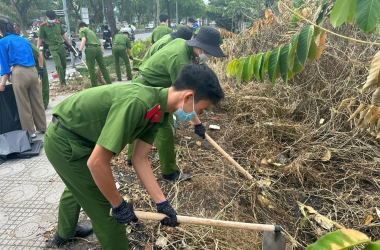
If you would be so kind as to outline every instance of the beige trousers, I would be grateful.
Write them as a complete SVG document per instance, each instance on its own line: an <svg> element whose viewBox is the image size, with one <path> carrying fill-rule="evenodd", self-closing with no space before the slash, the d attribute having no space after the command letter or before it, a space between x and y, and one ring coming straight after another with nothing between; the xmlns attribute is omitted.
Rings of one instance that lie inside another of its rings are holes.
<svg viewBox="0 0 380 250"><path fill-rule="evenodd" d="M34 66L26 67L17 65L13 67L11 79L18 110L20 120L22 129L28 131L30 135L36 132L34 131L46 131L46 119L42 96L41 84L39 83L37 71Z"/></svg>

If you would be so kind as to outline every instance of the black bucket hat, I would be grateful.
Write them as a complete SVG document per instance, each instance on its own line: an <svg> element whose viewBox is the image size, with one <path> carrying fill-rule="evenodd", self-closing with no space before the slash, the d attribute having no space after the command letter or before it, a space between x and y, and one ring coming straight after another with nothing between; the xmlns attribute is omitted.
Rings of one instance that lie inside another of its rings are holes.
<svg viewBox="0 0 380 250"><path fill-rule="evenodd" d="M221 49L219 44L220 40L220 35L219 31L212 27L208 26L203 26L205 27L201 27L199 31L197 36L192 40L186 41L187 46L197 47L212 55L212 56L219 57L224 57L225 55Z"/></svg>
<svg viewBox="0 0 380 250"><path fill-rule="evenodd" d="M181 38L186 40L190 40L192 36L192 32L188 27L184 26L183 26L176 32L174 32L170 34L171 37L175 39L177 38Z"/></svg>

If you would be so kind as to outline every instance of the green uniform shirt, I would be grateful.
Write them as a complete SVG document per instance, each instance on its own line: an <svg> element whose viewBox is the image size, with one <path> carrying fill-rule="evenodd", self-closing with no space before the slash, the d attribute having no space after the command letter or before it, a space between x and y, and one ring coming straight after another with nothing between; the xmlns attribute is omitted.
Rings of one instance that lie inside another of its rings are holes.
<svg viewBox="0 0 380 250"><path fill-rule="evenodd" d="M152 43L153 44L159 40L161 38L167 34L168 34L172 33L172 29L170 28L165 24L161 24L153 30L152 35L151 41Z"/></svg>
<svg viewBox="0 0 380 250"><path fill-rule="evenodd" d="M169 34L168 34L164 36L151 46L149 49L145 54L142 60L143 61L147 60L149 58L155 53L162 48L175 39Z"/></svg>
<svg viewBox="0 0 380 250"><path fill-rule="evenodd" d="M90 141L98 144L116 154L120 153L128 143L132 143L137 138L152 145L158 128L167 124L169 115L165 110L167 104L168 92L168 88L154 88L135 83L130 84L106 85L90 89L84 90L68 98L56 106L53 111L53 115L59 118L61 124L76 134ZM148 114L150 119L146 119ZM152 121L157 118L157 122Z"/></svg>
<svg viewBox="0 0 380 250"><path fill-rule="evenodd" d="M84 27L80 29L79 34L79 38L81 38L85 37L86 39L86 45L101 45L101 44L95 33L87 27Z"/></svg>
<svg viewBox="0 0 380 250"><path fill-rule="evenodd" d="M116 34L114 37L113 41L113 45L121 45L125 47L123 48L126 48L131 49L131 45L130 40L128 37L123 34Z"/></svg>
<svg viewBox="0 0 380 250"><path fill-rule="evenodd" d="M171 86L174 82L183 66L184 66L190 62L193 51L192 47L185 44L186 40L181 38L177 38L158 51L151 57L142 63L139 67L139 73L143 76L147 83L144 84L156 87L163 87L167 88Z"/></svg>
<svg viewBox="0 0 380 250"><path fill-rule="evenodd" d="M36 65L36 67L40 67L39 66L38 58L40 50L35 46L36 45L31 44L33 55ZM46 65L44 57L43 60L43 65L46 69Z"/></svg>
<svg viewBox="0 0 380 250"><path fill-rule="evenodd" d="M65 33L64 30L60 24L59 21L56 21L52 24L45 22L40 25L38 36L39 38L43 39L46 44L50 46L53 45L61 45L63 44L63 40L62 35L66 34Z"/></svg>

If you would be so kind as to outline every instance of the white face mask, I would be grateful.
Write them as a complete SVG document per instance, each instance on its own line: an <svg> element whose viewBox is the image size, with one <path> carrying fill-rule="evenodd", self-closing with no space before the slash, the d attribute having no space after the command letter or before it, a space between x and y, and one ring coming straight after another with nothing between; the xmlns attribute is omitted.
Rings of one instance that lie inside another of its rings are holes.
<svg viewBox="0 0 380 250"><path fill-rule="evenodd" d="M212 57L212 55L207 53L203 53L198 56L198 60L199 64L205 63L211 59Z"/></svg>

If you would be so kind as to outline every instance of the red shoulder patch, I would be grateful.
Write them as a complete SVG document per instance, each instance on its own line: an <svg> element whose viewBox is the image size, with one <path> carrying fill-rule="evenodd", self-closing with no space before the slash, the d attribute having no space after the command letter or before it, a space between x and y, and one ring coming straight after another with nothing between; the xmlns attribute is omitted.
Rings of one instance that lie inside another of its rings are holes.
<svg viewBox="0 0 380 250"><path fill-rule="evenodd" d="M41 25L39 26L42 26L48 23L44 22L43 22L39 24Z"/></svg>
<svg viewBox="0 0 380 250"><path fill-rule="evenodd" d="M154 107L147 111L146 115L145 120L150 120L148 119L152 118L151 121L152 122L158 122L160 119L162 113L163 112L159 110L161 106L160 105L159 103L154 106Z"/></svg>
<svg viewBox="0 0 380 250"><path fill-rule="evenodd" d="M57 20L54 21L55 24L59 24L61 22Z"/></svg>

